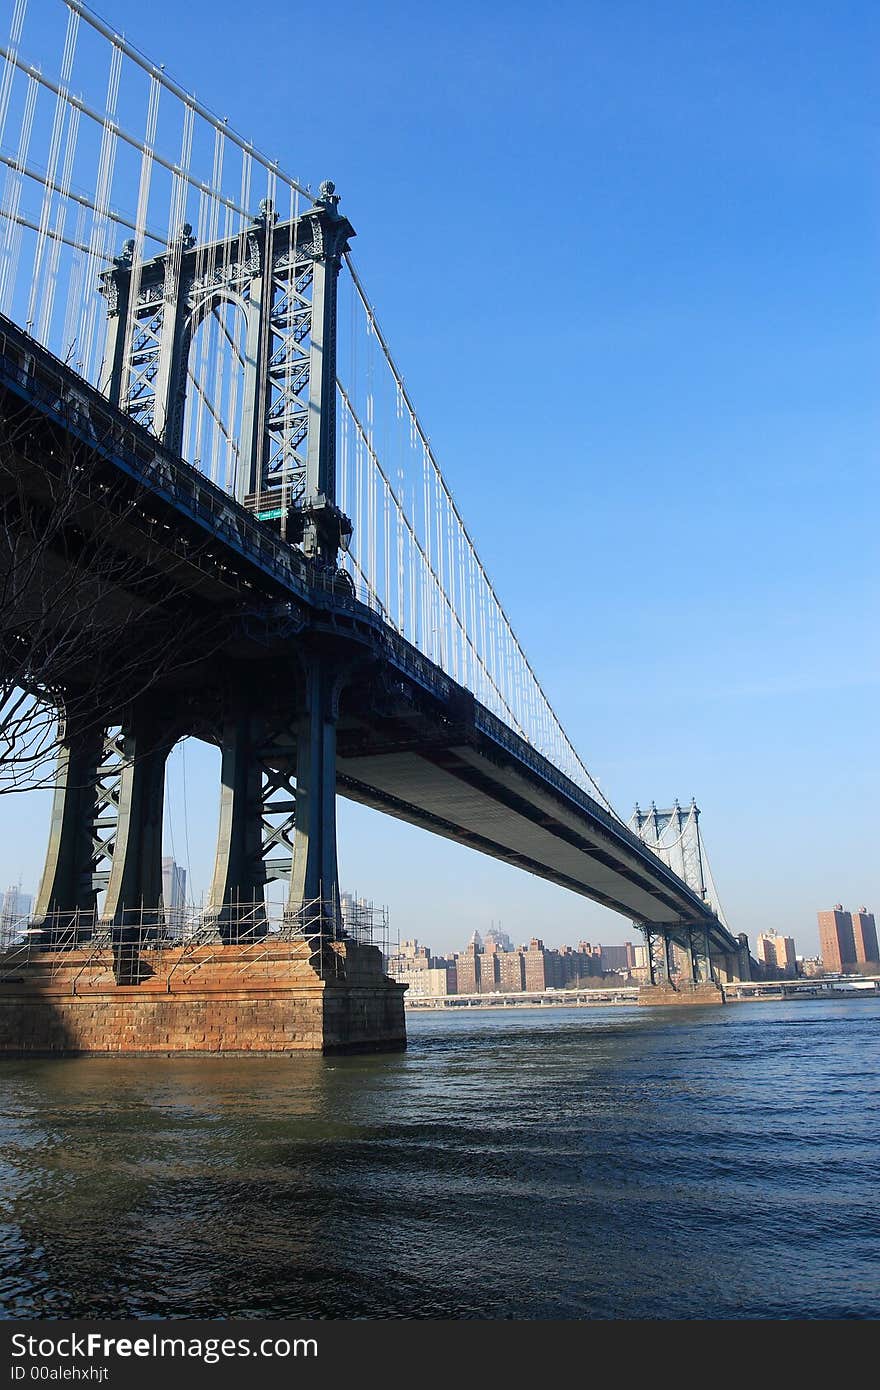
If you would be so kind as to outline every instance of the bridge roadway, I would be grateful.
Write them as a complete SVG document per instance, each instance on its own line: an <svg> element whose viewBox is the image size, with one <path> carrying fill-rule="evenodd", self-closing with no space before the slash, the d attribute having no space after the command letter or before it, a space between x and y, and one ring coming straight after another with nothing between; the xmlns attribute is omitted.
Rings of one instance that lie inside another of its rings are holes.
<svg viewBox="0 0 880 1390"><path fill-rule="evenodd" d="M47 470L70 467L71 448L96 533L111 525L120 556L137 556L151 578L151 612L161 595L171 633L183 613L203 612L205 632L214 634L182 670L173 670L161 681L161 698L180 712L180 730L222 743L221 723L209 717L218 693L238 683L277 725L276 762L295 775L297 742L283 733L304 698L297 657L305 649L329 653L345 675L339 702L336 768L337 793L533 873L640 922L654 923L685 946L692 931L716 958L736 952L737 942L703 901L625 826L388 625L379 614L341 588L332 571L320 569L192 467L173 454L11 322L0 318L0 441L7 463L0 470L0 487L32 489L38 506ZM119 603L144 601L123 591Z"/></svg>

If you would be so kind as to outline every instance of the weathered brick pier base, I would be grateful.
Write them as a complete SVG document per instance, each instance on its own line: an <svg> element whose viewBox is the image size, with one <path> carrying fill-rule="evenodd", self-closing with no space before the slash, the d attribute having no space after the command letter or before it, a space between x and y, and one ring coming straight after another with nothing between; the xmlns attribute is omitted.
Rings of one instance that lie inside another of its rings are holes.
<svg viewBox="0 0 880 1390"><path fill-rule="evenodd" d="M697 1005L719 1005L724 1003L724 996L721 987L713 982L695 983L683 980L674 987L667 984L646 985L639 988L638 1005L666 1006Z"/></svg>
<svg viewBox="0 0 880 1390"><path fill-rule="evenodd" d="M384 976L380 950L349 941L326 944L321 952L314 952L304 940L271 943L266 940L249 945L210 944L197 947L87 949L34 953L19 966L11 953L0 959L0 1055L31 1056L93 1054L270 1054L396 1050L405 1048L404 987Z"/></svg>

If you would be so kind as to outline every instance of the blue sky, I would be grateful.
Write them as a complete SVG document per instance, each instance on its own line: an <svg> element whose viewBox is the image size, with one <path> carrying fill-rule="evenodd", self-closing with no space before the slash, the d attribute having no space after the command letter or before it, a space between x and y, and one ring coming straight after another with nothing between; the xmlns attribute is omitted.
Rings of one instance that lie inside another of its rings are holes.
<svg viewBox="0 0 880 1390"><path fill-rule="evenodd" d="M874 822L878 777L878 211L876 62L880 9L859 3L611 3L357 4L341 0L329 12L264 0L258 22L225 0L155 0L141 11L102 0L101 14L286 169L313 186L332 176L357 231L354 254L447 477L515 627L574 744L624 817L636 802L698 799L714 874L734 930L785 929L808 955L817 949L816 911L837 901L880 909ZM342 883L390 907L393 928L446 950L499 918L514 938L623 940L628 924L584 900L382 817L340 805ZM40 871L47 799L0 805L0 874L32 887ZM213 756L190 745L186 753L190 857L196 887L206 886L215 795ZM181 753L170 760L176 843L183 837ZM298 65L294 26L307 35Z"/></svg>

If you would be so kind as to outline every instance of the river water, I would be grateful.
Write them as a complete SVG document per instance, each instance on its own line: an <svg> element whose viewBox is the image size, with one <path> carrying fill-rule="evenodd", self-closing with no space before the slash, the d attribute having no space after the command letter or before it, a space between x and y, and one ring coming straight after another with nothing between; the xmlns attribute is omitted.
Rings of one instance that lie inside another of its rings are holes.
<svg viewBox="0 0 880 1390"><path fill-rule="evenodd" d="M880 999L744 1004L680 1011L619 1006L409 1014L406 1054L351 1058L7 1061L0 1064L0 1300L5 1318L135 1317L368 1318L880 1318Z"/></svg>

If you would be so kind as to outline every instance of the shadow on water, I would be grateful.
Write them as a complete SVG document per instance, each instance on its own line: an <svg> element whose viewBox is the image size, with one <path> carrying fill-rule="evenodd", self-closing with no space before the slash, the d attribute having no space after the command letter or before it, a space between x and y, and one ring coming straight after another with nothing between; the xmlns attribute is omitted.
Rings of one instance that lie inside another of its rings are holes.
<svg viewBox="0 0 880 1390"><path fill-rule="evenodd" d="M0 1297L5 1317L878 1317L880 1293L869 1233L878 1216L880 1007L876 1001L745 1005L677 1013L624 1007L409 1016L410 1051L369 1057L12 1060L0 1064Z"/></svg>

